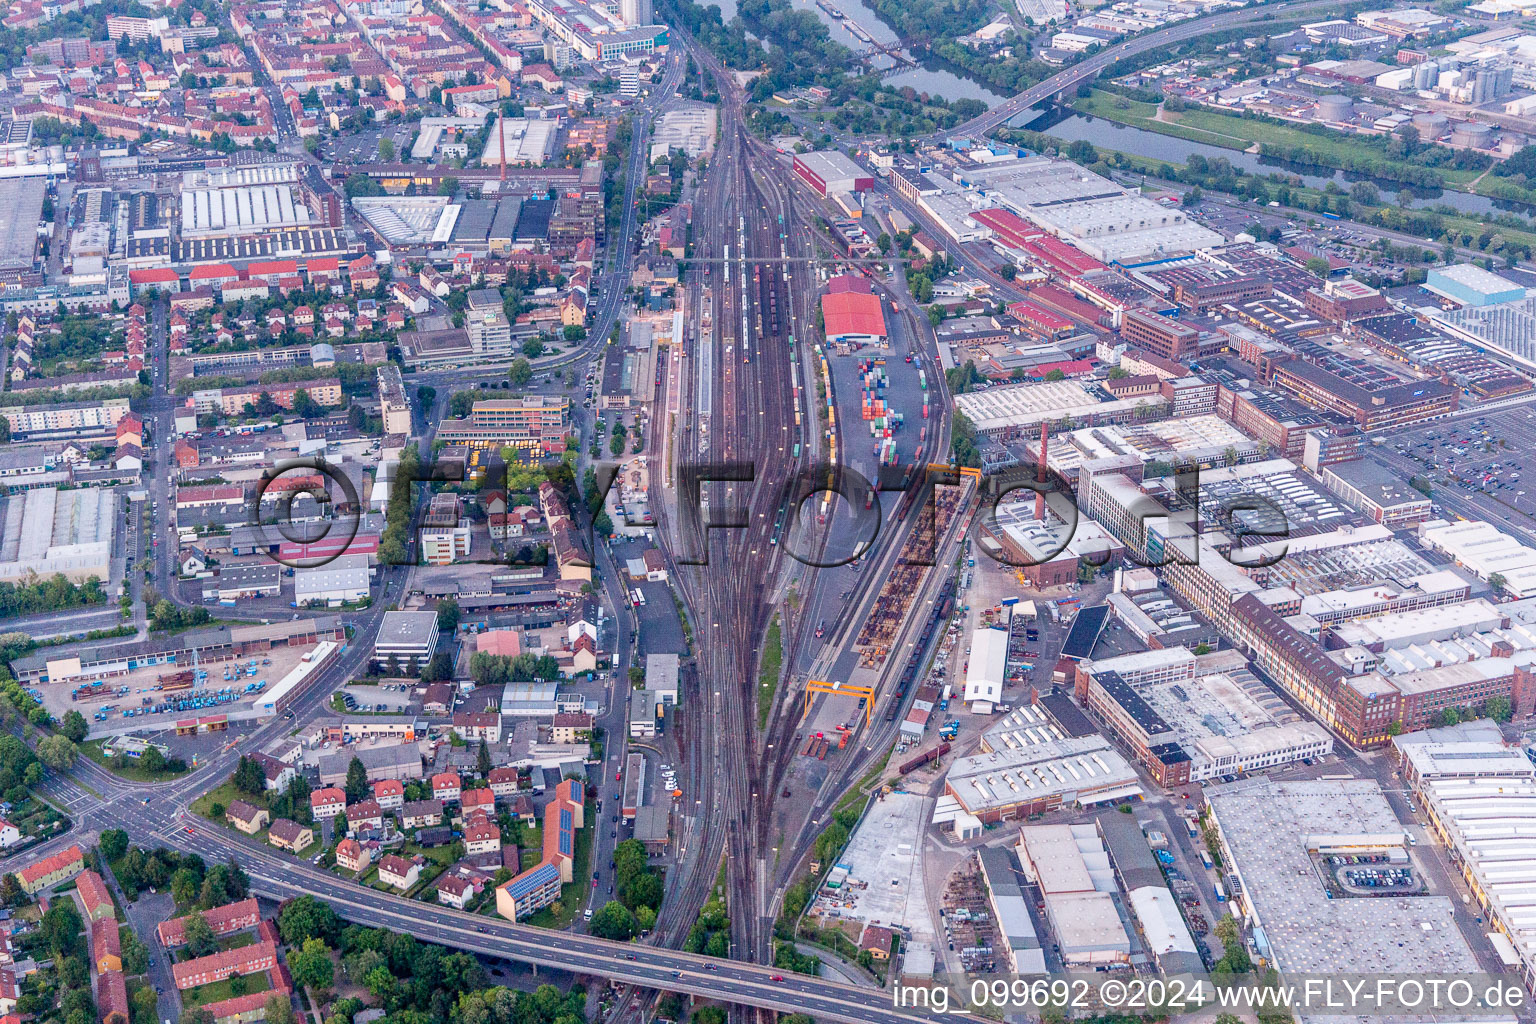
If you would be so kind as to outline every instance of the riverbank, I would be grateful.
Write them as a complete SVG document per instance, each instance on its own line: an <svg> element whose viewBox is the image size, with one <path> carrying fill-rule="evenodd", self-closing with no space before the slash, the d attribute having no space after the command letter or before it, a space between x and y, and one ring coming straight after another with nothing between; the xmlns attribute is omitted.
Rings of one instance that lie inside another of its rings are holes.
<svg viewBox="0 0 1536 1024"><path fill-rule="evenodd" d="M1395 159L1367 141L1341 133L1315 134L1297 126L1252 118L1247 118L1201 106L1190 106L1176 111L1097 88L1087 97L1076 98L1071 106L1080 113L1190 141L1245 152L1305 150L1317 158L1316 168L1325 175L1337 170L1359 170L1372 177L1401 180L1404 188L1423 187L1420 178L1427 170L1440 178L1444 189L1477 194L1474 184L1486 173L1481 169L1428 168L1409 159Z"/></svg>

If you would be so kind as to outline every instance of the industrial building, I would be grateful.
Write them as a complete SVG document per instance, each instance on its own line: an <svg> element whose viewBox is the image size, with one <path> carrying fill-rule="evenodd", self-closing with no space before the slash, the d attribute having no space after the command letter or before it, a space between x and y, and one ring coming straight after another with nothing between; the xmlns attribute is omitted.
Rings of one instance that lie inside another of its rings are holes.
<svg viewBox="0 0 1536 1024"><path fill-rule="evenodd" d="M795 173L819 195L824 197L837 193L850 193L868 191L874 187L873 175L862 168L842 152L828 150L804 153L794 156L793 168Z"/></svg>
<svg viewBox="0 0 1536 1024"><path fill-rule="evenodd" d="M1231 650L1198 655L1181 646L1079 663L1075 680L1078 699L1115 734L1162 785L1173 787L1227 775L1255 772L1325 755L1333 750L1333 738L1325 728L1296 714L1285 701L1252 673L1243 655Z"/></svg>
<svg viewBox="0 0 1536 1024"><path fill-rule="evenodd" d="M1024 826L1015 849L1026 878L1039 887L1047 921L1065 967L1097 967L1129 961L1133 945L1117 903L1118 885L1107 853L1095 823Z"/></svg>
<svg viewBox="0 0 1536 1024"><path fill-rule="evenodd" d="M1408 863L1406 832L1375 781L1276 781L1253 779L1205 790L1222 855L1225 883L1234 912L1247 921L1258 953L1281 973L1418 975L1476 973L1480 966L1456 924L1450 897L1435 895L1353 897L1332 891L1323 883L1330 855L1374 854L1387 856L1399 864Z"/></svg>
<svg viewBox="0 0 1536 1024"><path fill-rule="evenodd" d="M988 891L990 907L1002 947L994 952L1009 972L1019 974L1045 974L1047 967L1041 941L1034 926L1027 898L1020 884L1013 856L1006 847L983 847L977 851L980 868Z"/></svg>
<svg viewBox="0 0 1536 1024"><path fill-rule="evenodd" d="M1223 236L1189 220L1183 211L1163 205L1124 188L1070 161L1034 156L1015 159L1001 159L963 170L964 183L971 189L986 189L989 198L1051 235L1070 242L1089 256L1104 263L1139 264L1222 244Z"/></svg>
<svg viewBox="0 0 1536 1024"><path fill-rule="evenodd" d="M1454 337L1479 348L1492 349L1514 360L1527 369L1536 369L1536 298L1523 298L1487 306L1469 305L1453 311L1435 311L1429 317L1436 325Z"/></svg>
<svg viewBox="0 0 1536 1024"><path fill-rule="evenodd" d="M1135 769L1099 735L1037 743L1018 749L997 750L957 759L949 769L944 792L958 802L960 809L986 823L1020 819L1064 806L1089 806L1138 797L1142 792Z"/></svg>
<svg viewBox="0 0 1536 1024"><path fill-rule="evenodd" d="M553 154L559 122L553 119L532 119L521 117L498 116L481 155L480 162L483 167L500 167L504 151L506 166L542 166Z"/></svg>
<svg viewBox="0 0 1536 1024"><path fill-rule="evenodd" d="M968 660L968 666L963 698L974 714L986 714L991 712L993 705L1001 701L1005 681L1009 634L1007 630L993 627L978 628L973 634Z"/></svg>
<svg viewBox="0 0 1536 1024"><path fill-rule="evenodd" d="M886 344L887 334L881 297L872 293L850 289L830 291L822 297L821 302L825 328L824 333L829 343L856 346L869 344L882 345Z"/></svg>
<svg viewBox="0 0 1536 1024"><path fill-rule="evenodd" d="M1505 745L1497 725L1485 719L1469 725L1399 737L1395 742L1402 761L1402 775L1424 817L1492 928L1486 934L1504 965L1519 972L1527 988L1536 986L1536 924L1531 917L1536 901L1531 884L1536 878L1536 843L1531 839L1530 824L1536 816L1536 768L1523 750Z"/></svg>
<svg viewBox="0 0 1536 1024"><path fill-rule="evenodd" d="M0 178L0 276L32 271L37 248L38 226L42 221L42 209L47 190L47 179L41 176Z"/></svg>
<svg viewBox="0 0 1536 1024"><path fill-rule="evenodd" d="M1467 306L1482 307L1526 299L1526 288L1473 264L1461 264L1450 267L1429 269L1424 286L1427 290Z"/></svg>
<svg viewBox="0 0 1536 1024"><path fill-rule="evenodd" d="M1504 592L1519 598L1536 597L1536 550L1524 545L1513 536L1491 523L1467 520L1452 522L1435 519L1420 524L1416 535L1426 547L1449 555L1459 565L1485 580L1496 574L1502 577Z"/></svg>
<svg viewBox="0 0 1536 1024"><path fill-rule="evenodd" d="M355 197L350 201L358 215L391 247L405 247L425 245L446 245L451 239L461 208L446 196L425 196Z"/></svg>
<svg viewBox="0 0 1536 1024"><path fill-rule="evenodd" d="M718 115L714 105L682 102L662 113L652 131L649 155L651 163L666 157L674 150L681 151L692 160L713 152L718 134Z"/></svg>
<svg viewBox="0 0 1536 1024"><path fill-rule="evenodd" d="M228 188L189 190L181 194L181 237L188 238L258 234L276 230L302 228L310 225L313 219L310 212L300 201L291 187L283 183Z"/></svg>
<svg viewBox="0 0 1536 1024"><path fill-rule="evenodd" d="M969 418L979 433L1002 440L1038 433L1041 423L1070 420L1079 425L1133 418L1143 406L1154 411L1166 405L1168 401L1159 393L1112 400L1090 389L1090 385L1073 379L997 387L955 395L953 400L957 410Z"/></svg>
<svg viewBox="0 0 1536 1024"><path fill-rule="evenodd" d="M61 572L71 583L82 583L94 577L105 586L110 580L114 531L118 507L116 493L110 489L87 487L70 490L42 487L13 493L0 500L0 581L17 582L34 575L44 579Z"/></svg>
<svg viewBox="0 0 1536 1024"><path fill-rule="evenodd" d="M311 602L330 604L357 603L367 599L370 590L371 572L369 555L363 554L344 554L323 565L310 568L295 568L294 573L294 585L295 603L301 607Z"/></svg>
<svg viewBox="0 0 1536 1024"><path fill-rule="evenodd" d="M1319 476L1325 486L1347 504L1374 522L1396 529L1414 525L1430 518L1432 514L1432 503L1429 497L1409 485L1401 476L1370 460L1357 459L1322 467Z"/></svg>

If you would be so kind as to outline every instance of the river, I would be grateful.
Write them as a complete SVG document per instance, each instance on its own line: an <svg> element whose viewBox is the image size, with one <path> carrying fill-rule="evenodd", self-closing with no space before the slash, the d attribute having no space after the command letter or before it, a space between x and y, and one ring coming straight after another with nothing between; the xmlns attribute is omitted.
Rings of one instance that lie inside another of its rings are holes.
<svg viewBox="0 0 1536 1024"><path fill-rule="evenodd" d="M900 65L892 58L882 56L874 58L873 67L884 72L883 81L894 86L909 86L918 92L949 100L976 99L991 106L1004 102L1007 97L932 60L916 68ZM790 0L793 8L812 11L828 27L832 39L857 53L870 49L869 38L883 46L894 44L898 38L894 30L882 20L876 12L860 0L828 0L830 6L844 14L843 19L834 18L812 0ZM720 8L723 21L729 22L738 13L737 0L699 0L707 6L711 1Z"/></svg>
<svg viewBox="0 0 1536 1024"><path fill-rule="evenodd" d="M1379 188L1384 198L1393 199L1406 188L1417 197L1416 206L1446 205L1466 214L1483 215L1511 212L1529 216L1536 208L1453 190L1436 193L1406 186L1401 183L1335 171L1331 176L1322 175L1318 168L1288 164L1251 153L1198 143L1097 117L1056 113L1052 119L1041 120L1029 127L1068 141L1088 141L1096 146L1147 158L1183 164L1194 153L1210 159L1226 159L1234 168L1263 175L1278 173L1293 175L1308 187L1322 189L1331 181L1346 189L1356 181L1369 180Z"/></svg>

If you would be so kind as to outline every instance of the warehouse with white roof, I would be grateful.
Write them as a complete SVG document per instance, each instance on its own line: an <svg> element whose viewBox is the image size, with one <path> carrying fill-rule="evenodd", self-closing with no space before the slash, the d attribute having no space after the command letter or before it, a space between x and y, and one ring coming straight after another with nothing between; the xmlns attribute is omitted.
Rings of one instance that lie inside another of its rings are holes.
<svg viewBox="0 0 1536 1024"><path fill-rule="evenodd" d="M976 630L973 636L963 697L973 713L990 714L994 704L1001 700L1005 678L1009 635L1006 630L991 627Z"/></svg>
<svg viewBox="0 0 1536 1024"><path fill-rule="evenodd" d="M1488 739L1480 739L1470 730L1433 730L1395 740L1403 759L1403 776L1427 819L1492 928L1487 936L1506 966L1519 971L1527 987L1536 986L1536 768L1521 749L1504 745L1496 726L1486 729Z"/></svg>
<svg viewBox="0 0 1536 1024"><path fill-rule="evenodd" d="M1426 546L1449 555L1458 564L1485 580L1496 574L1504 579L1504 592L1522 598L1536 596L1536 550L1526 546L1494 524L1468 520L1452 523L1437 519L1419 525L1418 538Z"/></svg>

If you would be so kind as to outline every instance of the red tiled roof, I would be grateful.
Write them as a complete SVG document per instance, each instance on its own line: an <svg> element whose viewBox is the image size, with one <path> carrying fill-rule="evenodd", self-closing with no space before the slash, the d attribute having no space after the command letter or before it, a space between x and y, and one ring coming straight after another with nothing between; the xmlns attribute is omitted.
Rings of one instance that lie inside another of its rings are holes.
<svg viewBox="0 0 1536 1024"><path fill-rule="evenodd" d="M884 337L887 333L879 296L854 292L838 292L824 295L822 301L826 336L830 338L845 335L866 335Z"/></svg>

